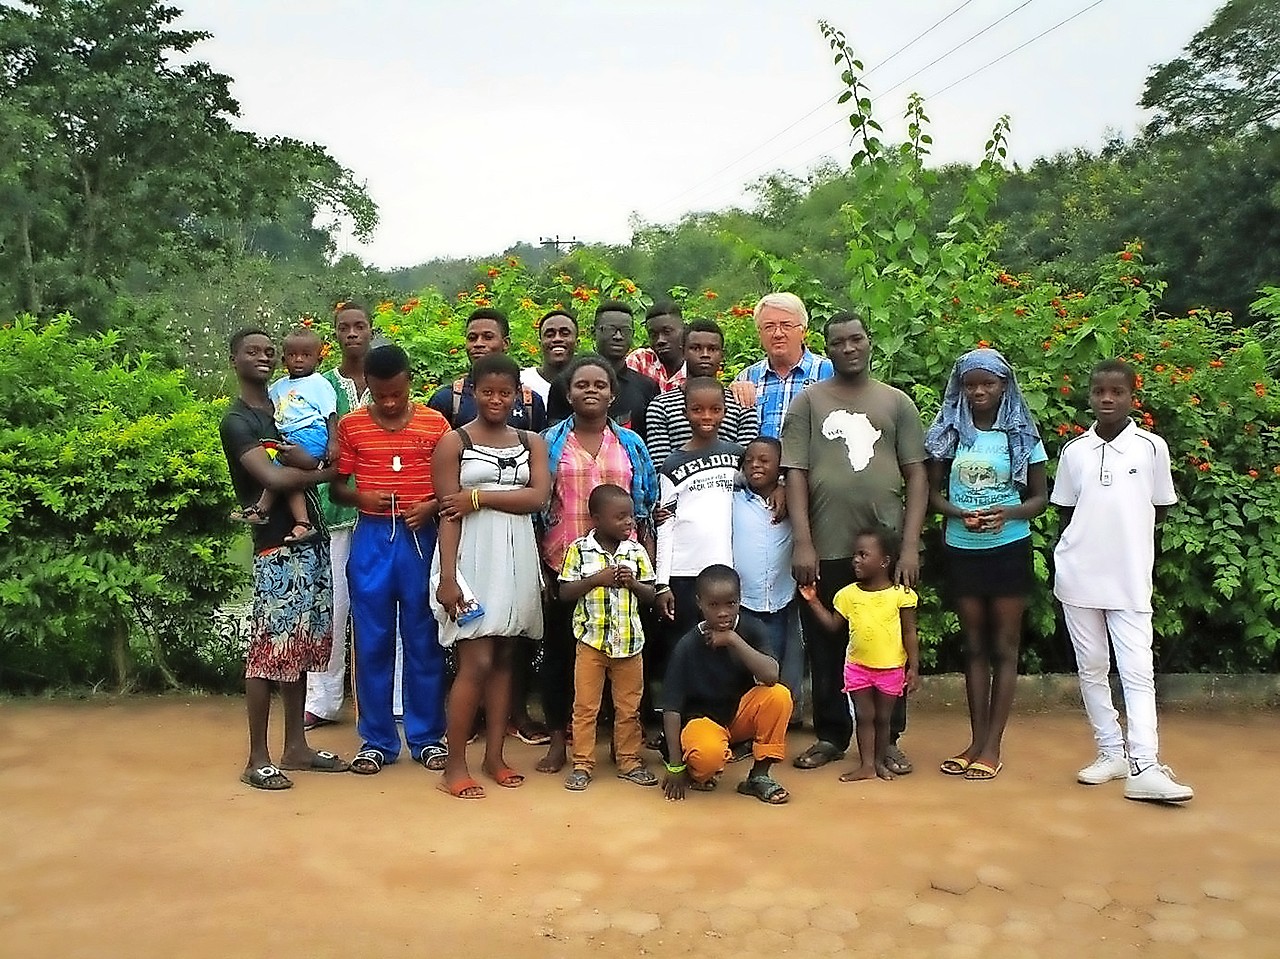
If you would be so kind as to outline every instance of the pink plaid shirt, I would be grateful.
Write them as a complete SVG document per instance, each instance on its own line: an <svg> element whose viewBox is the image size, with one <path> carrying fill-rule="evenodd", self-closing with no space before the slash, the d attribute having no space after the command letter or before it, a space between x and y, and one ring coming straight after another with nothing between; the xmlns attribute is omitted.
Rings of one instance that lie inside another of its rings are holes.
<svg viewBox="0 0 1280 959"><path fill-rule="evenodd" d="M560 461L556 468L549 510L550 523L543 538L542 551L545 564L558 573L562 568L566 551L571 543L587 534L594 527L587 506L591 491L600 484L614 484L630 492L633 472L630 459L611 429L605 429L599 453L594 457L580 445L574 432L569 432Z"/></svg>
<svg viewBox="0 0 1280 959"><path fill-rule="evenodd" d="M665 393L681 387L686 380L687 374L684 363L675 373L668 374L666 369L651 348L645 347L632 351L625 359L625 363L628 368L651 378L658 384L660 393Z"/></svg>

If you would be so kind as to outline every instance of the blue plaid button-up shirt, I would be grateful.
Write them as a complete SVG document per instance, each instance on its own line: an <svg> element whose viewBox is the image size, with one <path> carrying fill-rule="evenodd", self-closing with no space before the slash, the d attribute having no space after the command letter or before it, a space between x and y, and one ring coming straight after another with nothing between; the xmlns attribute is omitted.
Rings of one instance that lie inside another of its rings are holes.
<svg viewBox="0 0 1280 959"><path fill-rule="evenodd" d="M780 375L770 367L767 357L741 371L735 379L753 383L757 391L756 406L759 416L762 435L776 438L780 436L783 418L793 399L806 387L833 376L833 368L830 359L818 355L805 348L798 363L784 375Z"/></svg>

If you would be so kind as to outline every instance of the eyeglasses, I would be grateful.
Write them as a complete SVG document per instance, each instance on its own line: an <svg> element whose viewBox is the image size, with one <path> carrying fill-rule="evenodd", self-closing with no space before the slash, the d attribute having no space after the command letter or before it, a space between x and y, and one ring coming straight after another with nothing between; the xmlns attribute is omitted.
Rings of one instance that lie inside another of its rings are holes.
<svg viewBox="0 0 1280 959"><path fill-rule="evenodd" d="M797 322L775 323L767 323L760 326L760 331L768 335L772 335L777 333L802 329L803 325Z"/></svg>

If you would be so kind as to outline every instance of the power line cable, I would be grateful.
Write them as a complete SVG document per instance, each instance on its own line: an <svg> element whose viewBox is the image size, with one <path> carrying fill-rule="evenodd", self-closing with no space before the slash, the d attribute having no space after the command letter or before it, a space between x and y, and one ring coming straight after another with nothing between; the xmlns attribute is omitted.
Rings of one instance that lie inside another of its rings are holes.
<svg viewBox="0 0 1280 959"><path fill-rule="evenodd" d="M929 95L928 99L935 98L1003 60L1046 35L1097 7L1106 0L1095 0L1095 2L1062 20L1014 48Z"/></svg>
<svg viewBox="0 0 1280 959"><path fill-rule="evenodd" d="M1011 17L1035 1L1033 0L1024 0L1018 6L951 48L891 87L879 94L879 96L886 96L953 54L998 25Z"/></svg>
<svg viewBox="0 0 1280 959"><path fill-rule="evenodd" d="M864 80L911 47L917 42L967 7L974 0L966 0L960 5L938 20L879 63L862 75Z"/></svg>
<svg viewBox="0 0 1280 959"><path fill-rule="evenodd" d="M823 100L820 104L774 135L660 205L656 208L661 209L671 205L705 185L714 181L724 173L779 139L838 99L842 93L838 92ZM964 0L959 5L929 26L864 74L864 78L889 63L937 28L971 4L974 0ZM810 141L815 137L811 137L789 149L793 149ZM819 135L826 132L829 126L820 131Z"/></svg>
<svg viewBox="0 0 1280 959"><path fill-rule="evenodd" d="M1003 60L1098 6L1106 0L1095 0L1091 4L1068 17L1049 27L1019 45L939 90L925 99L934 98L991 66ZM816 133L780 154L776 154L773 158L747 175L746 180L770 168L773 163L790 152L819 137L840 124L847 122L847 118L842 117ZM820 153L807 159L801 166L806 167L823 157L826 153ZM1021 6L1025 6L1032 0L1028 0ZM1017 12L1016 9L1005 17Z"/></svg>

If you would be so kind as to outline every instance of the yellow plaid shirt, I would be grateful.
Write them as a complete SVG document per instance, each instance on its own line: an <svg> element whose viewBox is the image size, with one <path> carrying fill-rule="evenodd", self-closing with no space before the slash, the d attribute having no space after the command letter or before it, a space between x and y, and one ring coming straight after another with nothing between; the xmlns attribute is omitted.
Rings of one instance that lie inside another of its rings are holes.
<svg viewBox="0 0 1280 959"><path fill-rule="evenodd" d="M619 587L595 587L577 601L572 619L575 639L613 658L626 658L642 652L644 637L640 616L640 600L629 588ZM571 543L566 552L560 576L562 583L585 579L612 565L628 565L638 581L653 583L655 579L654 569L646 550L635 540L623 540L615 553L608 553L596 540L593 531Z"/></svg>

